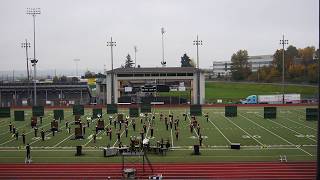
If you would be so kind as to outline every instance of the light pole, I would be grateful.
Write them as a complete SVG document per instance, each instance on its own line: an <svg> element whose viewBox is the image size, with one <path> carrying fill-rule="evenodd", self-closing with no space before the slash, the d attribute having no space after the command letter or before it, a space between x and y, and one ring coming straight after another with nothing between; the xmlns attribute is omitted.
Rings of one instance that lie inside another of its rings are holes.
<svg viewBox="0 0 320 180"><path fill-rule="evenodd" d="M41 14L40 8L27 8L27 10L26 14L31 15L32 15L33 19L33 27L34 43L33 41L34 49L34 56L32 60L31 61L32 65L34 68L34 80L33 78L34 86L34 106L38 105L37 104L37 102L36 95L37 95L36 90L36 65L38 61L36 58L36 45L35 47L36 43L35 38L36 37L35 30L35 19L36 15Z"/></svg>
<svg viewBox="0 0 320 180"><path fill-rule="evenodd" d="M165 31L163 27L161 28L162 40L162 62L161 63L162 67L165 67L166 65L166 63L164 59L164 38L163 38Z"/></svg>
<svg viewBox="0 0 320 180"><path fill-rule="evenodd" d="M137 46L134 46L135 58L135 68L136 66L136 54L138 50L137 51Z"/></svg>
<svg viewBox="0 0 320 180"><path fill-rule="evenodd" d="M78 62L81 60L79 59L74 59L73 61L75 62L76 66L76 75L78 78Z"/></svg>
<svg viewBox="0 0 320 180"><path fill-rule="evenodd" d="M21 43L21 47L26 49L26 58L27 72L27 78L29 83L30 79L29 70L29 66L28 63L29 65L28 58L29 60L28 55L28 48L32 47L29 45L31 44L27 42L27 39L25 39L25 43Z"/></svg>
<svg viewBox="0 0 320 180"><path fill-rule="evenodd" d="M107 42L107 46L110 46L111 50L111 69L112 67L111 76L111 103L114 104L114 78L113 63L113 46L116 46L116 42L112 41L112 37L111 36L111 41Z"/></svg>
<svg viewBox="0 0 320 180"><path fill-rule="evenodd" d="M199 41L198 36L197 34L197 39L193 41L193 45L196 45L197 49L197 71L196 69L197 73L197 104L200 104L200 75L199 60L199 48L198 50L199 45L202 45L202 40L200 40Z"/></svg>
<svg viewBox="0 0 320 180"><path fill-rule="evenodd" d="M281 41L280 39L280 45L281 43L283 47L282 48L282 92L283 94L282 99L282 103L285 104L285 89L284 78L284 74L285 62L284 64L285 60L285 52L284 47L287 43L288 45L288 40L285 40L284 38L284 34Z"/></svg>

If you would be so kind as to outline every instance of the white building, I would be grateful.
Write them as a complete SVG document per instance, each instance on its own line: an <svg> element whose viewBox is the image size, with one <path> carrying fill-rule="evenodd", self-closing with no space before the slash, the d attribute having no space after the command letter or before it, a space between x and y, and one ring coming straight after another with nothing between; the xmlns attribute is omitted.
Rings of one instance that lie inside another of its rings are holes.
<svg viewBox="0 0 320 180"><path fill-rule="evenodd" d="M249 56L248 61L250 65L252 72L256 72L259 68L272 65L273 57L273 55L261 55L257 56ZM231 72L231 65L232 65L231 61L213 61L213 75L217 77L218 76L229 76Z"/></svg>
<svg viewBox="0 0 320 180"><path fill-rule="evenodd" d="M256 72L259 68L266 66L268 67L268 66L272 65L273 57L273 55L262 55L258 56L249 56L248 61L251 66L251 68L252 72Z"/></svg>

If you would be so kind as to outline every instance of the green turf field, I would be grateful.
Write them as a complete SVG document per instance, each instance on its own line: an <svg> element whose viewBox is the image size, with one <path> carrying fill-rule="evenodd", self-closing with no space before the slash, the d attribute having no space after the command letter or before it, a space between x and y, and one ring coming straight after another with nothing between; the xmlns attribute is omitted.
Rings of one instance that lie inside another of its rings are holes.
<svg viewBox="0 0 320 180"><path fill-rule="evenodd" d="M217 99L221 99L225 102L231 101L235 102L245 98L250 95L260 95L277 94L282 93L282 85L267 84L251 83L245 83L223 82L209 82L211 81L205 83L206 102L210 102L215 103ZM317 86L311 87L313 86L285 85L285 93L297 93L301 94L302 98L309 98L316 97L318 90Z"/></svg>
<svg viewBox="0 0 320 180"><path fill-rule="evenodd" d="M183 108L164 108L152 109L156 117L154 121L148 119L145 123L154 125L154 137L150 137L150 127L147 128L147 137L149 137L152 144L161 139L169 140L173 147L165 156L149 154L149 159L153 162L175 162L188 161L192 162L207 161L279 161L280 155L286 155L288 161L305 161L316 160L316 149L317 121L305 121L305 107L299 106L295 107L278 107L277 119L263 119L263 107L238 107L238 116L234 118L228 118L224 116L224 108L209 108L203 109L203 113L209 112L209 121L207 122L205 117L196 117L201 127L200 131L203 138L203 146L200 148L201 156L190 155L193 151L193 145L198 143L198 134L195 130L191 132L189 127L190 121L190 117L185 121L182 114L189 111L189 109ZM34 132L30 125L31 110L26 110L26 120L21 122L9 118L0 118L0 162L24 162L25 156L25 151L22 141L21 133L25 130L27 142L31 144L32 150L31 154L33 162L121 162L121 157L103 157L103 147L118 145L113 124L111 125L113 134L111 142L104 131L100 131L97 136L97 142L94 143L92 137L95 131L96 119L90 121L90 127L86 129L85 139L81 140L73 140L74 136L74 129L75 125L73 125L70 134L65 127L65 121L73 121L72 109L65 109L65 119L59 125L60 132L56 133L54 137L49 130L50 123L53 118L53 110L46 109L42 125L39 125L38 139L34 137ZM174 120L179 115L179 140L176 139L174 129L166 130L164 121L160 121L159 116L160 113L167 115L171 112L174 116ZM129 118L129 133L126 139L123 126L121 132L121 140L124 145L129 145L129 137L132 136L140 137L140 132L142 125L139 118L135 118L137 128L134 133L131 124L133 118ZM19 129L19 138L17 141L9 131L9 123L10 121ZM82 145L85 155L79 157L75 156L75 146ZM85 109L85 115L81 117L83 122L92 115L92 109ZM39 136L41 128L48 130L46 133L46 140L42 141ZM230 143L241 143L241 150L230 149ZM102 115L106 125L109 124L108 116L105 108ZM119 111L128 115L128 109L119 109Z"/></svg>
<svg viewBox="0 0 320 180"><path fill-rule="evenodd" d="M251 83L221 82L213 82L207 81L205 84L205 93L206 97L205 101L208 103L216 103L218 99L222 99L223 103L234 102L234 103L239 102L240 99L243 99L250 95L261 95L282 94L282 85L268 84ZM301 94L301 99L306 99L315 98L318 91L317 86L291 85L285 85L285 93L297 93ZM179 91L163 92L159 93L160 96L172 96L190 99L190 91L182 91L184 92Z"/></svg>

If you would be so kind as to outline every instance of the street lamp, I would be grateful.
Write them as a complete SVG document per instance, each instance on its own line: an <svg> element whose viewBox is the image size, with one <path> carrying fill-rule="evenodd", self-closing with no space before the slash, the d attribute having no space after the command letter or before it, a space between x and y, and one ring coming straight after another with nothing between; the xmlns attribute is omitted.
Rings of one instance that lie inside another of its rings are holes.
<svg viewBox="0 0 320 180"><path fill-rule="evenodd" d="M202 45L202 40L200 40L199 41L198 36L197 34L197 39L193 41L193 45L196 45L197 49L197 104L200 104L200 75L199 60L199 48L198 50L199 45Z"/></svg>
<svg viewBox="0 0 320 180"><path fill-rule="evenodd" d="M76 66L76 75L78 78L78 62L81 60L79 59L74 59L73 61L75 62Z"/></svg>
<svg viewBox="0 0 320 180"><path fill-rule="evenodd" d="M36 37L35 30L35 19L36 15L41 14L40 8L27 8L27 10L26 14L31 15L32 15L33 19L33 27L34 43L33 41L34 49L34 54L33 54L34 56L32 60L31 61L32 65L34 68L34 80L33 78L34 84L34 106L38 105L37 104L37 103L36 94L37 96L36 89L36 65L38 61L36 58L36 45L35 47L36 43L35 38Z"/></svg>
<svg viewBox="0 0 320 180"><path fill-rule="evenodd" d="M135 68L136 66L136 54L138 50L137 51L137 46L134 46L135 58Z"/></svg>
<svg viewBox="0 0 320 180"><path fill-rule="evenodd" d="M21 47L26 49L26 61L27 65L26 63L27 67L27 75L28 83L30 80L29 71L29 67L28 63L29 65L28 58L28 48L30 48L31 47L29 41L28 43L26 38L25 41L25 43L21 43Z"/></svg>
<svg viewBox="0 0 320 180"><path fill-rule="evenodd" d="M162 62L161 63L162 67L165 67L166 65L166 63L164 59L164 39L163 38L165 31L163 27L161 28L162 40Z"/></svg>
<svg viewBox="0 0 320 180"><path fill-rule="evenodd" d="M111 50L111 69L112 67L111 76L111 101L113 105L114 103L114 78L113 63L113 46L116 46L116 42L112 40L112 36L111 39L111 41L107 42L107 46L110 46Z"/></svg>
<svg viewBox="0 0 320 180"><path fill-rule="evenodd" d="M285 89L284 85L285 87L284 80L284 74L285 62L284 64L285 58L285 53L284 46L288 44L288 40L285 40L284 38L284 34L281 41L280 39L280 45L281 43L283 47L282 48L282 53L283 51L282 56L282 92L283 94L282 99L282 103L285 104Z"/></svg>

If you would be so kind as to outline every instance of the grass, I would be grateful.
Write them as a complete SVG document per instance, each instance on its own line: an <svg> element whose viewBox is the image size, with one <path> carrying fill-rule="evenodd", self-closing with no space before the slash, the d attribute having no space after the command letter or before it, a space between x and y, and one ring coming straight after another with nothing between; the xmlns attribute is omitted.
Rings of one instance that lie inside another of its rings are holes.
<svg viewBox="0 0 320 180"><path fill-rule="evenodd" d="M194 131L190 132L189 124L190 120L189 118L185 121L182 114L190 110L182 108L164 108L152 109L156 116L155 121L149 120L145 124L153 123L155 128L154 137L150 137L150 130L147 130L147 137L149 137L152 144L161 139L168 140L174 146L174 150L167 152L166 156L150 154L149 159L153 162L203 162L226 161L279 161L279 155L286 155L289 161L312 161L316 160L316 149L317 121L305 121L305 107L278 107L277 119L263 119L263 107L238 107L238 117L230 118L224 117L224 108L209 108L203 109L203 112L208 112L210 118L208 123L204 117L197 117L201 127L201 133L204 138L200 156L191 155L194 144L198 144L198 134ZM113 146L117 146L115 131L113 124L111 126L113 130L113 136L111 142L104 132L99 132L96 144L92 140L92 136L96 122L95 120L90 123L90 128L86 129L85 139L81 140L72 140L74 133L74 124L70 135L65 128L65 121L71 122L73 118L72 113L72 109L65 109L65 119L59 125L60 132L56 133L54 137L48 132L46 133L47 139L43 141L34 138L34 133L30 126L30 120L31 111L26 109L26 121L16 122L7 118L0 119L0 162L24 162L25 152L20 135L18 142L8 131L8 125L10 121L17 126L21 135L22 131L26 132L27 142L32 144L32 158L34 162L121 162L121 157L117 157L103 158L103 148L108 145ZM159 120L159 113L163 113L167 115L171 112L175 117L180 116L179 129L180 135L177 141L174 135L175 131L170 129L166 130L164 122ZM142 128L141 120L136 118L137 129L135 133L130 124L129 129L128 139L123 132L121 138L122 143L128 145L130 136L140 137L139 133ZM52 119L52 110L46 110L42 126L47 131L50 127L50 123ZM83 145L85 155L80 157L74 156L76 145ZM230 142L235 143L241 143L241 150L233 150L229 148ZM91 109L86 109L81 121L85 121L87 117L91 116ZM103 110L104 115L105 125L109 124L108 117L105 110ZM120 109L120 112L128 114L128 109ZM140 160L135 157L130 160Z"/></svg>
<svg viewBox="0 0 320 180"><path fill-rule="evenodd" d="M230 101L235 102L239 102L240 99L243 99L250 95L261 95L278 94L282 94L282 85L265 84L249 83L245 83L223 82L209 82L211 81L205 83L205 98L207 103L216 103L218 99L222 99L224 104ZM312 98L316 97L317 91L317 87L308 86L290 85L285 85L285 93L297 93L301 94L301 98ZM179 97L179 96L183 98L190 99L190 91L183 91L185 92L177 91L170 92L162 92L157 95L164 96L172 96Z"/></svg>
<svg viewBox="0 0 320 180"><path fill-rule="evenodd" d="M206 85L205 94L207 102L216 102L217 99L221 99L225 101L238 101L245 98L250 95L277 94L282 94L282 86L280 85L265 84L247 83L241 83L219 82L206 82L205 87ZM298 93L302 95L302 98L314 97L317 93L317 87L304 86L292 85L285 85L285 93Z"/></svg>

